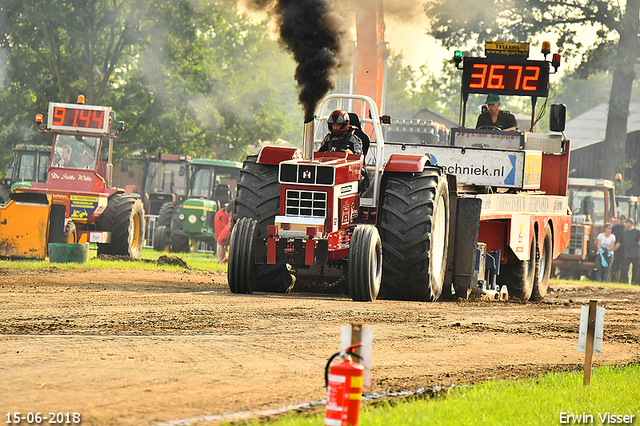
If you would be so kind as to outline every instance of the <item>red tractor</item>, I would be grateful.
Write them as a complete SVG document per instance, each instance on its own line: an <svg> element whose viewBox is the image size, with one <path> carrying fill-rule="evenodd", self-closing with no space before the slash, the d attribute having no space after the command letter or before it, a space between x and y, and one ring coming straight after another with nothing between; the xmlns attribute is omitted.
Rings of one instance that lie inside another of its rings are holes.
<svg viewBox="0 0 640 426"><path fill-rule="evenodd" d="M437 300L443 291L449 241L450 215L450 191L447 176L442 168L430 165L426 155L393 154L384 165L384 177L382 160L364 170L371 183L363 192L360 182L363 171L363 156L338 152L318 152L306 160L299 149L268 146L255 158L247 158L240 175L234 216L238 218L231 237L228 278L231 291L237 293L250 293L256 290L283 291L297 281L313 281L316 285L346 289L354 300L367 301L375 300L380 292L382 297L418 300ZM371 118L362 119L362 124L372 125L375 135L374 143L364 134L365 158L384 159L384 142L378 110L372 99L364 96L333 95L322 105L318 123L326 122L329 103L347 97L361 104L360 116L351 114L353 123L370 114ZM319 143L321 136L312 141L314 122L305 125L305 148L310 151L313 142ZM383 280L383 242L385 246L384 285ZM475 251L475 242L468 242Z"/></svg>
<svg viewBox="0 0 640 426"><path fill-rule="evenodd" d="M123 255L139 258L144 240L144 208L138 195L125 195L123 190L111 187L113 142L124 128L124 122L115 122L115 113L108 107L85 105L82 96L77 104L50 103L46 123L41 113L36 116L39 132L53 134L52 157L46 182L33 182L30 187L17 188L19 192L48 194L52 204L65 205L64 241L71 243L97 243L98 254Z"/></svg>

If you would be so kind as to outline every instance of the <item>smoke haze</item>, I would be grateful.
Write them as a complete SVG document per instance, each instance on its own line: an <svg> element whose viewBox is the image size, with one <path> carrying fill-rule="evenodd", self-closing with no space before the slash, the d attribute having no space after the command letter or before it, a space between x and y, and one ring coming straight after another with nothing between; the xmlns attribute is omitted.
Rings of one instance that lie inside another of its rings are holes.
<svg viewBox="0 0 640 426"><path fill-rule="evenodd" d="M305 121L310 121L313 117L318 102L335 87L333 76L349 63L348 48L350 44L348 37L348 21L339 13L335 10L334 3L328 0L250 0L250 6L262 10L266 8L273 8L277 16L280 40L283 44L292 54L297 64L295 75L299 88L299 100L303 107Z"/></svg>

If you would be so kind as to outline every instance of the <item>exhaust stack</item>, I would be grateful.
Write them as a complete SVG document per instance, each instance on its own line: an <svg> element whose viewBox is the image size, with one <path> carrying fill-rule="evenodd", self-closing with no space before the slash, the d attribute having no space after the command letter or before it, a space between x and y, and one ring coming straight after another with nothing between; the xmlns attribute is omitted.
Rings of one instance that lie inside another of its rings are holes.
<svg viewBox="0 0 640 426"><path fill-rule="evenodd" d="M308 160L312 158L314 137L314 118L312 117L309 121L305 121L304 125L303 136L303 144L304 142L303 152L304 158Z"/></svg>

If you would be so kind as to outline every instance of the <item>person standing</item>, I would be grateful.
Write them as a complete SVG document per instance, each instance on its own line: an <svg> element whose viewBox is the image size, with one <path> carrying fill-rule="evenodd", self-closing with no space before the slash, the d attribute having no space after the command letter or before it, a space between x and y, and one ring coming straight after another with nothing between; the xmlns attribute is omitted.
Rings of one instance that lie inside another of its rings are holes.
<svg viewBox="0 0 640 426"><path fill-rule="evenodd" d="M609 282L609 276L612 260L612 250L615 246L616 241L616 237L612 232L612 225L607 223L604 227L604 232L598 234L596 243L597 247L596 262L597 271L596 274L596 281L601 282Z"/></svg>
<svg viewBox="0 0 640 426"><path fill-rule="evenodd" d="M616 243L614 251L621 247L624 249L624 254L621 266L621 282L638 284L638 278L640 271L640 231L634 227L634 221L628 218L625 222L625 230L622 235L621 241ZM629 267L632 266L632 278L629 277Z"/></svg>
<svg viewBox="0 0 640 426"><path fill-rule="evenodd" d="M219 264L226 264L228 260L226 256L227 246L229 245L231 234L232 216L233 200L227 206L218 210L214 218L215 234L217 241L217 247L216 251Z"/></svg>
<svg viewBox="0 0 640 426"><path fill-rule="evenodd" d="M619 248L615 249L615 256L614 256L610 271L612 280L614 282L620 282L620 276L621 266L624 255L624 250L621 245ZM624 224L627 218L627 216L621 213L619 217L619 222L613 224L612 228L612 232L616 238L616 242L620 242L625 228Z"/></svg>

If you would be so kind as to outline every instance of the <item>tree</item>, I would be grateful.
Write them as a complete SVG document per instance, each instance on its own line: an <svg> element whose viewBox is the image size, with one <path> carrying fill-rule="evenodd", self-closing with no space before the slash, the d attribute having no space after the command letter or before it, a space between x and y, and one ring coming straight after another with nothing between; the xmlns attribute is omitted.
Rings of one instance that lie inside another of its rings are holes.
<svg viewBox="0 0 640 426"><path fill-rule="evenodd" d="M120 0L102 0L36 1L6 0L0 7L0 25L1 29L0 50L7 64L4 74L5 80L0 82L0 115L3 127L0 133L0 143L6 149L16 141L44 142L46 138L36 134L33 119L36 112L44 112L49 101L74 102L79 94L84 94L88 103L97 103L104 97L111 83L110 78L116 68L124 63L131 46L139 36L140 31L136 23L140 18L142 11L137 7L137 3Z"/></svg>
<svg viewBox="0 0 640 426"><path fill-rule="evenodd" d="M464 0L438 0L424 6L431 23L431 34L448 47L470 44L477 51L484 41L497 39L523 41L543 32L552 31L558 34L558 45L566 57L575 56L583 47L580 37L585 27L598 27L597 40L584 57L583 69L589 72L605 68L613 74L609 103L605 144L605 151L609 153L602 165L603 177L610 178L624 167L624 152L630 95L635 75L634 67L640 55L639 20L640 0L628 0L624 7L617 2L597 0L477 0L471 9ZM601 60L605 56L613 59L607 62Z"/></svg>
<svg viewBox="0 0 640 426"><path fill-rule="evenodd" d="M216 2L196 2L185 0L6 0L0 7L1 40L0 51L9 64L0 85L0 145L7 148L17 142L43 141L35 131L33 119L35 112L45 112L48 102L75 102L77 94L85 94L87 103L111 106L126 123L125 135L116 146L116 155L121 157L132 151L179 152L196 156L218 156L231 159L242 159L249 145L265 140L298 136L296 123L303 123L296 100L292 61L269 36L267 23L252 24L246 15L238 14L236 0L223 0Z"/></svg>

